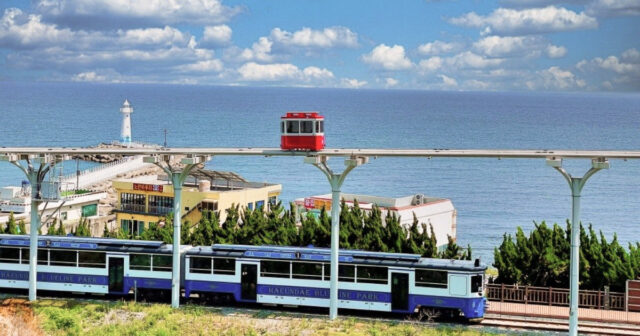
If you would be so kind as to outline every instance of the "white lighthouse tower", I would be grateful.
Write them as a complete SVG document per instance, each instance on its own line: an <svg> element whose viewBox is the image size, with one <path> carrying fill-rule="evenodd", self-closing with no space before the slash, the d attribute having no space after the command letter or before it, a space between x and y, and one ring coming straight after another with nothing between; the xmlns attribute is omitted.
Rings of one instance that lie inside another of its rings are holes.
<svg viewBox="0 0 640 336"><path fill-rule="evenodd" d="M121 109L120 107L120 111L123 115L120 142L128 147L131 146L132 139L131 134L131 113L133 113L133 108L126 98Z"/></svg>

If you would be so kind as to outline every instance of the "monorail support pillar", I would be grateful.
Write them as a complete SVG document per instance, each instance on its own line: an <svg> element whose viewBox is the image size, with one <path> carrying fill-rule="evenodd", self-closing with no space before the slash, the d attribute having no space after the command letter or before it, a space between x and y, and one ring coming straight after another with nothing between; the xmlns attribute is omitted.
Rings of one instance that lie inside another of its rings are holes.
<svg viewBox="0 0 640 336"><path fill-rule="evenodd" d="M29 281L28 300L34 302L37 298L37 265L38 243L38 233L40 226L40 217L38 208L42 202L42 184L47 174L50 170L57 162L62 161L65 157L58 157L47 155L37 156L39 155L0 155L0 161L8 161L20 169L26 176L31 186L30 233L29 264ZM21 158L26 161L26 167L20 163ZM36 168L33 163L39 163Z"/></svg>
<svg viewBox="0 0 640 336"><path fill-rule="evenodd" d="M172 272L171 295L171 302L172 308L178 308L180 304L181 290L180 282L181 266L180 262L181 228L181 196L183 184L193 168L205 163L210 158L207 156L195 156L183 158L179 162L174 162L174 157L169 155L160 156L144 157L144 162L153 163L164 170L167 174L171 181L174 193L173 210L173 217Z"/></svg>
<svg viewBox="0 0 640 336"><path fill-rule="evenodd" d="M579 178L571 176L562 166L562 160L554 158L547 159L547 164L551 166L561 173L567 181L571 189L572 199L571 241L570 262L570 289L569 336L578 336L578 314L579 292L579 263L580 241L580 202L581 192L588 179L598 171L609 168L609 162L604 158L600 158L592 160L592 168L587 171L583 177Z"/></svg>
<svg viewBox="0 0 640 336"><path fill-rule="evenodd" d="M326 176L331 186L332 192L331 217L331 241L330 282L330 309L329 318L333 320L337 317L338 309L338 295L339 253L338 255L339 247L340 199L341 187L348 173L356 167L368 162L368 157L352 157L345 160L345 170L339 174L334 173L327 164L328 157L324 156L305 157L305 163L312 164L323 172Z"/></svg>

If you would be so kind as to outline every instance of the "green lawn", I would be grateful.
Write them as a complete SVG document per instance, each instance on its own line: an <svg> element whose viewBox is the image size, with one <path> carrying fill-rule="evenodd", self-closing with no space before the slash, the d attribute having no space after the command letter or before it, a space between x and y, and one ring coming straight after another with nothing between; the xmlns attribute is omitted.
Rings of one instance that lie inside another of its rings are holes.
<svg viewBox="0 0 640 336"><path fill-rule="evenodd" d="M462 335L466 336L493 335L462 326L456 327L445 327L420 323L400 323L371 321L354 318L340 318L335 321L286 312L262 310L257 313L248 313L237 309L221 308L212 308L190 305L186 305L179 309L175 310L164 304L139 304L128 302L74 301L76 300L39 300L32 307L44 332L51 335L223 335L384 335Z"/></svg>

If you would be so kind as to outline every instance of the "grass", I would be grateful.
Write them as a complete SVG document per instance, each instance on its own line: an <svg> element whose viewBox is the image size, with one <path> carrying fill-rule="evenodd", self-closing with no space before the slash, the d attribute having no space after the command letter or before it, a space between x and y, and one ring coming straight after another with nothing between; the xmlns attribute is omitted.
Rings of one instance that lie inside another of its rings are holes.
<svg viewBox="0 0 640 336"><path fill-rule="evenodd" d="M159 304L148 305L129 302L78 301L72 300L39 300L32 306L41 327L47 335L94 335L98 336L119 335L213 335L235 336L248 335L321 335L340 336L389 335L393 336L434 335L454 335L465 336L494 335L475 329L470 329L464 326L455 327L432 325L421 323L406 323L365 320L351 317L330 321L324 318L310 317L295 313L265 310L257 313L250 313L235 309L221 309L190 305L174 310L169 305Z"/></svg>

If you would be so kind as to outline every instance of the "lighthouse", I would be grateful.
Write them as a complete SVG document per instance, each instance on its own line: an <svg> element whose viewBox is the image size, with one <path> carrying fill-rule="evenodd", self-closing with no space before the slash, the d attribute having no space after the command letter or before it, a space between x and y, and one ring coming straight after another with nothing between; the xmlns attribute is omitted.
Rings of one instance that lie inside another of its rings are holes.
<svg viewBox="0 0 640 336"><path fill-rule="evenodd" d="M120 142L128 147L131 146L132 139L131 134L131 113L133 113L133 108L126 98L121 109L120 107L120 111L123 117L122 122L121 135Z"/></svg>

